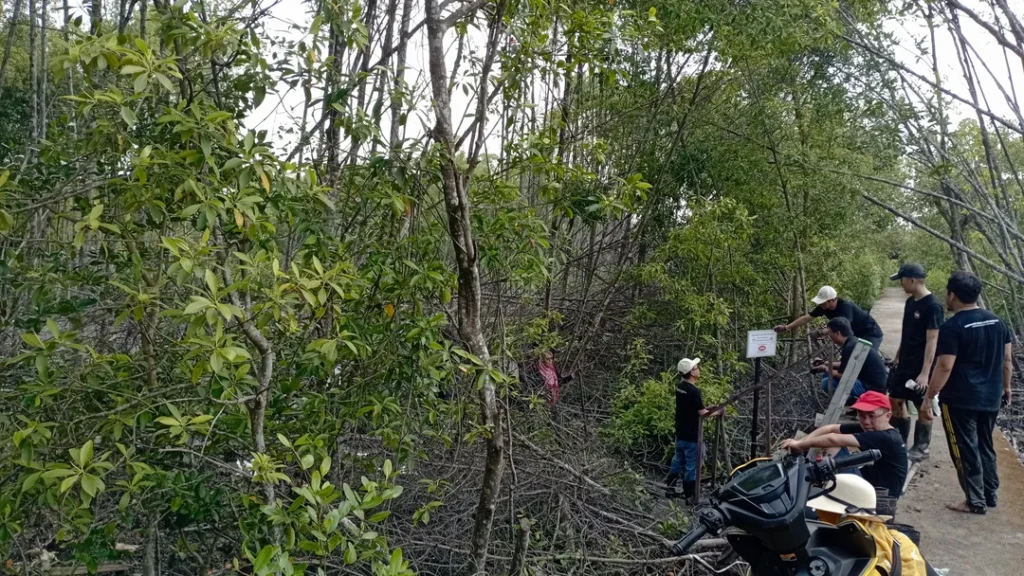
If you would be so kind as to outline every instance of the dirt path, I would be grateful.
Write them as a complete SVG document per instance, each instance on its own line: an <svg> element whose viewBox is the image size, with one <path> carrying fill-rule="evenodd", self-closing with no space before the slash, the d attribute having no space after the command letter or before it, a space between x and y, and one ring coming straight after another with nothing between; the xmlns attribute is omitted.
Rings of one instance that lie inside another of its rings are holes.
<svg viewBox="0 0 1024 576"><path fill-rule="evenodd" d="M1024 576L1024 469L1003 434L997 430L995 436L1000 478L999 506L984 516L959 513L947 510L945 504L964 500L942 431L937 426L934 431L930 459L922 463L906 494L899 502L896 521L912 525L922 533L922 553L936 568L950 568L949 576Z"/></svg>
<svg viewBox="0 0 1024 576"><path fill-rule="evenodd" d="M891 359L896 355L899 345L902 327L902 319L904 306L907 296L900 288L886 288L882 296L874 305L869 312L883 330L883 340L880 348L880 352Z"/></svg>
<svg viewBox="0 0 1024 576"><path fill-rule="evenodd" d="M922 553L935 568L949 568L949 576L1024 576L1024 469L1003 433L996 430L995 439L1000 475L999 507L991 510L983 517L946 510L945 504L964 500L948 450L942 426L935 426L931 446L931 457L920 465L906 494L899 500L896 521L914 526L922 535ZM892 357L900 340L903 305L906 297L899 288L888 288L872 310L872 315L881 326L884 334L882 351Z"/></svg>

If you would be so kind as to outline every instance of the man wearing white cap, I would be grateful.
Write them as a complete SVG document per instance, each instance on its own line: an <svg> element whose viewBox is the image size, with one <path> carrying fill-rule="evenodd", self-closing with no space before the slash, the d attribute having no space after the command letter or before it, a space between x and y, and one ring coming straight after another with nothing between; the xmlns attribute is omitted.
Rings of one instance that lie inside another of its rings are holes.
<svg viewBox="0 0 1024 576"><path fill-rule="evenodd" d="M696 383L700 376L700 358L691 359L685 357L676 364L681 377L675 393L675 451L666 483L673 492L676 483L682 474L684 498L691 500L695 493L698 453L699 417L708 414L711 410L705 408L701 392Z"/></svg>
<svg viewBox="0 0 1024 576"><path fill-rule="evenodd" d="M785 332L807 324L813 318L824 316L830 320L837 317L843 317L849 320L856 338L870 341L875 349L879 348L883 338L882 330L874 319L866 312L854 303L838 297L835 289L830 286L822 286L812 301L816 306L810 313L802 315L790 323L774 327L776 332Z"/></svg>

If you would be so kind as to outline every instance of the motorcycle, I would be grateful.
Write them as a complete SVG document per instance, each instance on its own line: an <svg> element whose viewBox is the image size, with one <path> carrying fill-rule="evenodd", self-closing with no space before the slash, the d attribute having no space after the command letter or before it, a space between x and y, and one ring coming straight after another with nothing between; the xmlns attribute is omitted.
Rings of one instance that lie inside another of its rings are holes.
<svg viewBox="0 0 1024 576"><path fill-rule="evenodd" d="M832 491L837 471L872 464L882 457L877 449L834 458L826 455L813 460L805 455L788 455L779 460L753 461L735 471L729 481L711 495L710 504L697 510L696 525L674 545L673 551L681 556L705 534L724 535L733 550L750 565L750 574L754 576L864 576L876 574L876 541L853 521L836 525L806 518L807 501ZM900 571L895 568L889 576L896 576ZM929 565L928 575L937 574Z"/></svg>

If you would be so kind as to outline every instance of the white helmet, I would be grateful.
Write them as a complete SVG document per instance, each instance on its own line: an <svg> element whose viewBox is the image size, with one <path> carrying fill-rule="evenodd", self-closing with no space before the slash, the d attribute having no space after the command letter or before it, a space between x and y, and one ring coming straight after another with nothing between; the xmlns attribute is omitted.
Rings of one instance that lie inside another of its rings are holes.
<svg viewBox="0 0 1024 576"><path fill-rule="evenodd" d="M834 490L811 500L807 503L808 507L814 510L834 513L842 515L863 516L875 516L876 500L876 493L874 487L866 480L857 474L836 474Z"/></svg>

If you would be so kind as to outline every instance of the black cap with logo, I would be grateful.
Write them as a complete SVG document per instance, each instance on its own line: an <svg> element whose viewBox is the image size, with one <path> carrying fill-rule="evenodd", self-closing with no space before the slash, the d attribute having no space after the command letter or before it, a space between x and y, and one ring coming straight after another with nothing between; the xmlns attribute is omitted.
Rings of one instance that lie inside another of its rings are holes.
<svg viewBox="0 0 1024 576"><path fill-rule="evenodd" d="M923 279L927 277L927 273L922 265L915 263L906 263L901 265L897 273L889 277L892 280L899 280L903 278L910 278Z"/></svg>

